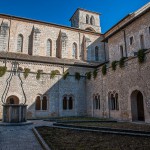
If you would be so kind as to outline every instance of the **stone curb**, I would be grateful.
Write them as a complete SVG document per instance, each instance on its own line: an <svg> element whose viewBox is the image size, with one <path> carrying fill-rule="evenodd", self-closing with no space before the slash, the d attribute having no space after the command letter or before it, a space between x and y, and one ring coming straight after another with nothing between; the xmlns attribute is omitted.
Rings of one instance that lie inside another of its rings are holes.
<svg viewBox="0 0 150 150"><path fill-rule="evenodd" d="M34 123L30 121L26 121L28 122L16 123L10 123L0 122L0 126L19 126L30 125Z"/></svg>
<svg viewBox="0 0 150 150"><path fill-rule="evenodd" d="M51 150L47 144L43 139L36 129L37 128L33 128L32 130L37 139L41 145L44 150Z"/></svg>
<svg viewBox="0 0 150 150"><path fill-rule="evenodd" d="M79 126L71 125L62 124L58 123L54 123L53 126L54 127L60 128L71 129L82 131L98 132L112 134L124 135L135 136L150 137L150 132L141 131L131 130L126 130L116 129L106 128L90 127Z"/></svg>

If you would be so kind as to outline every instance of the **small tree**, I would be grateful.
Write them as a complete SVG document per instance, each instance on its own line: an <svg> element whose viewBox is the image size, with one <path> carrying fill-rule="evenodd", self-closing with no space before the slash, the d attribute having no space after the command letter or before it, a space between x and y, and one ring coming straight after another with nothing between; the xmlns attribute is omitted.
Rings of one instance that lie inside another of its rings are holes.
<svg viewBox="0 0 150 150"><path fill-rule="evenodd" d="M39 80L41 76L41 73L44 71L40 70L37 70L36 79Z"/></svg>
<svg viewBox="0 0 150 150"><path fill-rule="evenodd" d="M6 70L7 72L7 67L3 66L0 66L0 76L1 78L4 74L5 76Z"/></svg>
<svg viewBox="0 0 150 150"><path fill-rule="evenodd" d="M125 60L127 58L123 57L122 57L119 62L120 69L121 68L125 67L124 66Z"/></svg>

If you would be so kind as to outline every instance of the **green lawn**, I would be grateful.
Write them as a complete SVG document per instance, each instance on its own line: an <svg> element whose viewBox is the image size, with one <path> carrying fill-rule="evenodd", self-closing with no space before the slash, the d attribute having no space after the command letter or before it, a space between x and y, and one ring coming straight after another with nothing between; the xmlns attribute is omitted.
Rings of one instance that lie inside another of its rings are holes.
<svg viewBox="0 0 150 150"><path fill-rule="evenodd" d="M67 129L61 129L49 127L38 127L37 129L45 141L51 148L53 150L150 150L150 138L143 137L127 136L118 135L112 134L108 134L92 132L83 131L79 131Z"/></svg>

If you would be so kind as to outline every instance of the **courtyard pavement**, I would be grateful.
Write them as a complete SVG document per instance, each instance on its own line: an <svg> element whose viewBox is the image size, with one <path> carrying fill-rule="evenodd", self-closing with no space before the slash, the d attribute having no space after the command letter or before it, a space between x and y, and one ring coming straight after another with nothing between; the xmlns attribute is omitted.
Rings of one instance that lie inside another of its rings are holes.
<svg viewBox="0 0 150 150"><path fill-rule="evenodd" d="M32 120L33 124L32 125L18 126L0 126L0 150L43 150L43 149L32 131L32 128L36 126L45 125L51 126L53 124L49 122L45 122L41 120Z"/></svg>

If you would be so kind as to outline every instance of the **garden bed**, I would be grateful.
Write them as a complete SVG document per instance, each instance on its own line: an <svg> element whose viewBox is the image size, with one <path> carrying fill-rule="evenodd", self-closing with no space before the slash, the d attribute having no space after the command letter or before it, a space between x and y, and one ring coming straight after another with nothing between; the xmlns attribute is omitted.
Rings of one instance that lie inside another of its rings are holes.
<svg viewBox="0 0 150 150"><path fill-rule="evenodd" d="M66 129L61 129L53 127L36 127L37 130L42 137L52 150L97 150L97 149L104 150L136 150L134 149L143 150L149 150L150 148L150 138L148 137L127 136L118 135L94 132L82 131Z"/></svg>

